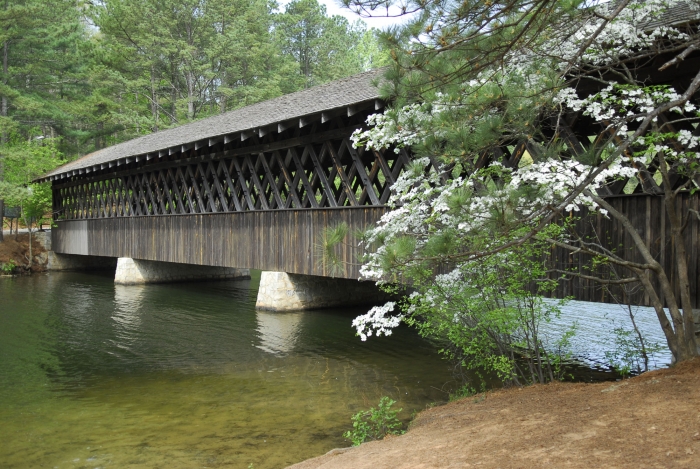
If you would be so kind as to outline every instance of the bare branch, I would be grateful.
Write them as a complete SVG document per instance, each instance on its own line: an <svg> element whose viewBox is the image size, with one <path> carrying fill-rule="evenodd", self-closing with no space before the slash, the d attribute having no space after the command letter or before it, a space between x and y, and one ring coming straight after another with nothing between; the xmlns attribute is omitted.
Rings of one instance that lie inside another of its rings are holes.
<svg viewBox="0 0 700 469"><path fill-rule="evenodd" d="M626 284L638 282L640 280L636 277L632 277L620 279L610 280L612 279L604 279L600 277L592 276L574 272L565 271L557 269L553 269L549 272L554 272L575 277L594 281L601 284L613 285L618 284Z"/></svg>
<svg viewBox="0 0 700 469"><path fill-rule="evenodd" d="M698 43L693 43L684 50L684 51L677 55L676 57L662 65L658 70L662 71L682 61L695 50L698 50L699 46Z"/></svg>

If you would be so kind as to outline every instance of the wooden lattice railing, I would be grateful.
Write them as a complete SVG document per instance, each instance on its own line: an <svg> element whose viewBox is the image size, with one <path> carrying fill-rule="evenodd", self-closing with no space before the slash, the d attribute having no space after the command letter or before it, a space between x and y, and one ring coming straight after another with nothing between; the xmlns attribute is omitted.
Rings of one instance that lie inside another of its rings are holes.
<svg viewBox="0 0 700 469"><path fill-rule="evenodd" d="M369 151L353 148L348 136L324 141L253 153L231 155L223 152L205 157L195 156L171 162L146 166L140 170L117 172L96 177L84 177L62 184L54 184L54 212L62 219L82 219L139 216L167 215L309 208L322 208L364 206L384 206L389 199L391 186L409 160L405 150Z"/></svg>

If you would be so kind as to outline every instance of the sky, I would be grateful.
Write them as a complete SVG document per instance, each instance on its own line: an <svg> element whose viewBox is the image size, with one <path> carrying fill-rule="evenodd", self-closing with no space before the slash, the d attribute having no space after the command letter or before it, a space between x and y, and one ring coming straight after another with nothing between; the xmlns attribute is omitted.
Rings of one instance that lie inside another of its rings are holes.
<svg viewBox="0 0 700 469"><path fill-rule="evenodd" d="M352 23L358 19L362 19L366 23L368 27L372 27L378 29L384 29L387 27L401 22L401 18L363 18L347 9L342 7L339 0L318 0L320 3L325 5L329 16L338 15L343 16L349 20ZM280 10L283 9L284 4L289 2L285 0L279 0Z"/></svg>

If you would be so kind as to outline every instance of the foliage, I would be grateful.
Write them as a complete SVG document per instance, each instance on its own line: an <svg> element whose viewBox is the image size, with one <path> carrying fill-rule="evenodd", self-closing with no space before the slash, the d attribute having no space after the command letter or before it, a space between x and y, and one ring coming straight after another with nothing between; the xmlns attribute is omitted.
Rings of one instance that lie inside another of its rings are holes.
<svg viewBox="0 0 700 469"><path fill-rule="evenodd" d="M450 402L462 399L466 397L474 396L478 393L477 389L473 387L473 385L469 383L465 383L453 392L449 394L449 400Z"/></svg>
<svg viewBox="0 0 700 469"><path fill-rule="evenodd" d="M614 349L610 350L605 353L605 358L612 368L624 377L628 377L632 374L638 375L648 370L648 356L663 349L658 343L650 343L642 339L640 335L636 332L622 327L616 327L612 330L615 335Z"/></svg>
<svg viewBox="0 0 700 469"><path fill-rule="evenodd" d="M345 266L337 252L337 246L343 243L348 233L348 225L344 222L334 226L327 227L322 231L321 242L316 246L317 256L321 267L324 271L328 271L332 278L344 271Z"/></svg>
<svg viewBox="0 0 700 469"><path fill-rule="evenodd" d="M392 328L401 320L416 328L420 334L442 345L441 352L477 376L494 375L505 384L543 383L563 377L563 362L568 356L563 352L572 331L557 339L545 335L541 330L541 326L560 314L557 303L545 302L541 296L551 290L556 284L546 278L546 269L543 262L536 257L541 247L532 243L483 259L479 263L461 264L448 273L434 275L428 263L400 267L399 272L407 274L411 280L412 293L400 303L401 316L385 316L391 310L386 307L376 307L368 313L355 319L353 325L363 340L373 334L389 334ZM459 252L467 243L492 242L492 239L463 239L444 236L430 241L431 246L426 248L434 252ZM395 251L394 255L401 258L401 243L386 245ZM527 287L536 282L538 286L536 293Z"/></svg>
<svg viewBox="0 0 700 469"><path fill-rule="evenodd" d="M10 259L0 267L0 270L5 274L11 274L17 266L16 265L13 259Z"/></svg>
<svg viewBox="0 0 700 469"><path fill-rule="evenodd" d="M353 445L357 446L364 442L381 439L390 434L395 435L403 434L402 424L396 416L402 409L394 410L390 408L397 402L384 395L380 400L376 409L373 407L368 410L359 412L352 416L353 425L353 429L344 433L343 437L352 441Z"/></svg>
<svg viewBox="0 0 700 469"><path fill-rule="evenodd" d="M678 208L680 193L697 190L700 157L695 127L700 121L696 93L700 83L700 72L691 68L691 78L678 89L670 85L647 85L647 77L676 65L695 50L698 31L680 26L667 26L658 20L671 8L700 9L700 4L673 0L623 1L596 5L578 1L526 0L446 2L349 0L345 4L369 14L379 6L413 14L405 26L383 36L394 48L393 62L384 92L395 104L367 121L371 128L354 134L355 144L373 148L410 146L415 156L413 166L398 178L390 203L393 210L385 215L366 241L373 249L362 270L363 277L381 282L416 283L422 296L447 275L466 292L475 280L466 273L479 272L479 265L510 261L514 251L531 244L543 254L552 246L592 256L600 266L611 265L626 273L614 280L588 272L551 270L551 274L567 277L580 276L610 285L638 282L650 298L675 360L684 360L697 355L688 272L689 259L682 238L683 227L693 215ZM616 211L602 196L611 184L626 182L641 191L662 195L670 221L668 232L675 249L672 270L666 272L625 215ZM584 239L562 220L585 209L613 218L626 231L641 262L627 261L596 240ZM590 146L568 138L565 122L573 118L584 119L590 127L604 130ZM367 325L385 332L389 320L383 315ZM520 144L523 157L514 163L508 159ZM649 167L657 169L657 177L651 180ZM661 67L651 61L662 56ZM677 291L669 279L676 278Z"/></svg>
<svg viewBox="0 0 700 469"><path fill-rule="evenodd" d="M382 57L374 31L368 30L360 20L351 25L344 17L339 16L327 17L326 7L315 0L294 0L286 5L284 13L277 16L276 28L284 53L298 64L298 76L295 81L299 87L307 88L328 81L380 66L387 56Z"/></svg>
<svg viewBox="0 0 700 469"><path fill-rule="evenodd" d="M301 0L288 4L283 12L278 12L276 2L265 0L104 0L96 2L68 0L14 0L0 4L0 55L6 56L7 68L0 71L0 145L8 143L12 134L28 140L37 136L55 139L58 150L70 160L94 150L154 131L247 105L382 65L388 56L380 45L375 31L359 23L351 25L343 17L330 17L316 0ZM305 56L313 58L303 77L299 74L304 60L291 45L302 41ZM317 24L313 38L304 36L303 27L309 24Z"/></svg>
<svg viewBox="0 0 700 469"><path fill-rule="evenodd" d="M25 224L30 227L30 220L40 221L51 209L51 189L49 183L37 184L30 183L33 179L56 167L64 161L61 154L57 148L57 142L52 139L33 139L29 141L20 140L12 135L9 143L4 146L4 178L0 182L0 198L4 199L9 206L20 206Z"/></svg>
<svg viewBox="0 0 700 469"><path fill-rule="evenodd" d="M177 125L195 119L237 108L365 70L367 66L376 66L381 48L373 31L360 24L351 25L341 16L328 17L325 8L315 0L296 0L286 5L283 12L276 12L277 3L266 0L105 0L89 9L90 17L100 29L94 39L99 90L105 108L113 117L114 125L123 129L121 139Z"/></svg>

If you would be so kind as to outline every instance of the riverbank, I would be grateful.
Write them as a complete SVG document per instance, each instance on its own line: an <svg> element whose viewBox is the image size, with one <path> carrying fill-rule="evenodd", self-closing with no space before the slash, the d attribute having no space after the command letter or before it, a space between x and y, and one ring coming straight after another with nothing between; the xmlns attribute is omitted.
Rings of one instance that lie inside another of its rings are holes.
<svg viewBox="0 0 700 469"><path fill-rule="evenodd" d="M528 468L551 467L581 468L604 467L627 468L700 468L700 358L671 368L654 371L625 381L590 384L557 383L489 392L421 412L405 435L364 444L358 447L334 450L323 456L294 465L288 469L367 469L476 467L483 468Z"/></svg>
<svg viewBox="0 0 700 469"><path fill-rule="evenodd" d="M29 234L25 231L18 234L9 234L9 231L4 231L4 241L0 243L0 274L6 273L19 274L27 274L31 272L43 272L47 270L48 258L48 249L50 246L50 231L36 232L32 232L32 250L31 254L32 260L30 269ZM16 266L9 272L4 272L3 266L9 264Z"/></svg>

